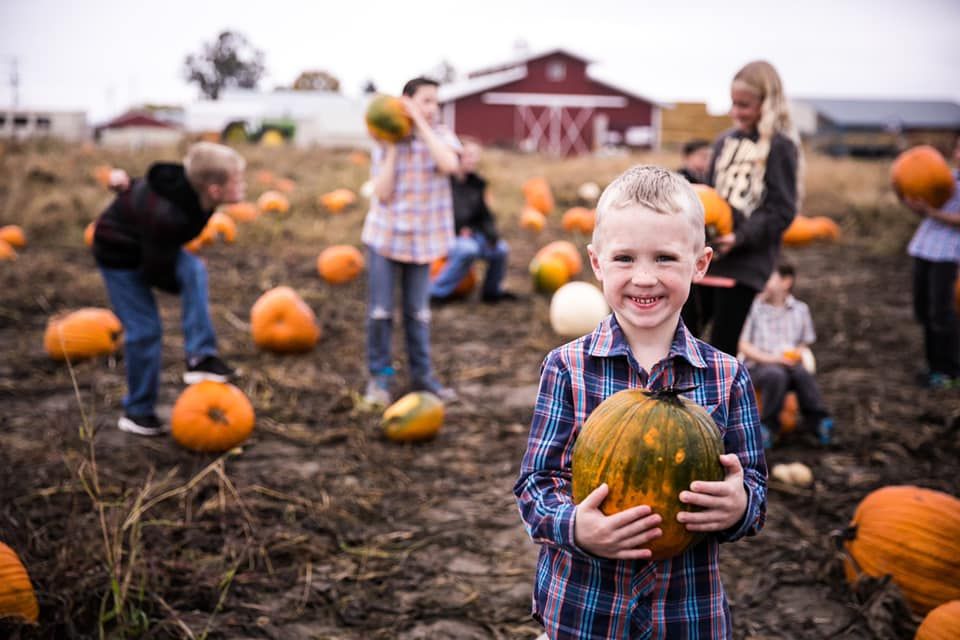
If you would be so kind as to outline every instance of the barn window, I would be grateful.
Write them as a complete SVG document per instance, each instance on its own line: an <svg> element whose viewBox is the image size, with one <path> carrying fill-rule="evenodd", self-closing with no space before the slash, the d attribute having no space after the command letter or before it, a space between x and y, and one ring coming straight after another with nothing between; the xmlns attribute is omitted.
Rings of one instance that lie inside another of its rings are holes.
<svg viewBox="0 0 960 640"><path fill-rule="evenodd" d="M13 120L13 124L14 128L23 128L27 127L28 123L28 116L14 116Z"/></svg>
<svg viewBox="0 0 960 640"><path fill-rule="evenodd" d="M4 128L6 124L6 115L4 114L0 114L0 129Z"/></svg>
<svg viewBox="0 0 960 640"><path fill-rule="evenodd" d="M565 78L565 63L561 61L553 61L548 63L546 70L546 75L548 80L556 82L563 81Z"/></svg>
<svg viewBox="0 0 960 640"><path fill-rule="evenodd" d="M38 130L45 131L51 129L51 119L48 117L38 116L36 120L36 127Z"/></svg>

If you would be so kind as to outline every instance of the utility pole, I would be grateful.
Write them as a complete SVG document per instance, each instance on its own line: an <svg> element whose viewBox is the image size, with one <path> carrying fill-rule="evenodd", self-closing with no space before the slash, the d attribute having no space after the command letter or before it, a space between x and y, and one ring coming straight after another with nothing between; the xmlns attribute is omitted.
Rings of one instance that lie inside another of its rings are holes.
<svg viewBox="0 0 960 640"><path fill-rule="evenodd" d="M20 80L18 70L18 60L16 56L12 56L11 59L10 82L12 102L12 110L16 110L19 105L19 86Z"/></svg>

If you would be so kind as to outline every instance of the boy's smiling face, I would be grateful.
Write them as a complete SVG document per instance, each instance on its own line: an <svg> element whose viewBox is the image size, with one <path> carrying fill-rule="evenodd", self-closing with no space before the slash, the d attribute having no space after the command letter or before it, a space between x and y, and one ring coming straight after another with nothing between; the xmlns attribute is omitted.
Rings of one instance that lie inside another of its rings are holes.
<svg viewBox="0 0 960 640"><path fill-rule="evenodd" d="M594 273L601 282L604 296L625 332L632 337L655 334L657 330L674 331L692 283L703 278L712 256L712 249L702 245L702 230L695 229L688 217L680 214L661 214L638 204L603 211L596 244L588 247Z"/></svg>

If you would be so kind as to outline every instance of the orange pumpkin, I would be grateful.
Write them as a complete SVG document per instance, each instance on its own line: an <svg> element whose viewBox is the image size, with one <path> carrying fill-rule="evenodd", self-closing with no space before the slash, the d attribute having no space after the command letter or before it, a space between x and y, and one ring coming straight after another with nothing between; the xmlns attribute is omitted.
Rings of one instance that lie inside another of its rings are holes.
<svg viewBox="0 0 960 640"><path fill-rule="evenodd" d="M943 492L912 486L888 486L873 491L860 502L848 527L844 532L845 570L848 581L855 582L861 573L878 578L890 574L915 613L923 614L948 601L960 599L960 500Z"/></svg>
<svg viewBox="0 0 960 640"><path fill-rule="evenodd" d="M99 308L83 308L72 312L55 316L48 321L44 337L44 347L49 356L56 360L75 360L113 353L117 350L123 330L122 324L111 310Z"/></svg>
<svg viewBox="0 0 960 640"><path fill-rule="evenodd" d="M347 207L355 203L356 199L356 195L349 189L343 188L339 188L335 190L324 194L319 198L321 205L332 213L339 213Z"/></svg>
<svg viewBox="0 0 960 640"><path fill-rule="evenodd" d="M249 400L241 390L231 384L205 380L186 388L177 399L171 414L171 435L181 446L198 452L223 452L235 447L248 438L253 429L255 418L254 410Z"/></svg>
<svg viewBox="0 0 960 640"><path fill-rule="evenodd" d="M701 202L704 210L704 221L708 240L712 240L717 237L731 233L733 229L733 214L729 203L713 188L707 185L698 184L691 185Z"/></svg>
<svg viewBox="0 0 960 640"><path fill-rule="evenodd" d="M477 284L477 278L473 268L471 267L452 292L451 296L458 298L464 297L470 294ZM429 275L431 282L437 279L447 263L447 259L444 257L438 259L431 263Z"/></svg>
<svg viewBox="0 0 960 640"><path fill-rule="evenodd" d="M0 239L5 241L12 246L16 248L22 248L26 246L27 242L26 237L21 227L17 225L7 225L0 228Z"/></svg>
<svg viewBox="0 0 960 640"><path fill-rule="evenodd" d="M574 277L583 271L583 261L580 254L575 245L568 241L561 240L552 242L546 245L538 251L535 257L541 259L549 255L554 254L559 255L566 264L570 277Z"/></svg>
<svg viewBox="0 0 960 640"><path fill-rule="evenodd" d="M526 204L536 209L545 215L549 214L555 209L555 204L551 189L546 179L542 177L536 177L528 179L522 186L522 189Z"/></svg>
<svg viewBox="0 0 960 640"><path fill-rule="evenodd" d="M92 247L93 245L94 238L96 226L96 221L92 221L85 227L83 236L84 238L84 242L87 247Z"/></svg>
<svg viewBox="0 0 960 640"><path fill-rule="evenodd" d="M546 224L546 217L536 209L526 205L521 212L520 221L520 227L535 232L539 232L543 230Z"/></svg>
<svg viewBox="0 0 960 640"><path fill-rule="evenodd" d="M13 261L17 259L17 253L15 249L7 242L3 240L0 240L0 261Z"/></svg>
<svg viewBox="0 0 960 640"><path fill-rule="evenodd" d="M941 208L952 196L955 189L955 180L948 164L938 150L928 145L920 145L903 152L895 160L891 168L891 181L894 189L900 197L923 200L934 208Z"/></svg>
<svg viewBox="0 0 960 640"><path fill-rule="evenodd" d="M281 286L265 292L251 308L251 330L254 343L260 348L280 353L294 353L308 351L317 343L321 333L313 311L291 287Z"/></svg>
<svg viewBox="0 0 960 640"><path fill-rule="evenodd" d="M565 212L561 219L561 226L566 231L572 232L576 231L585 234L592 234L595 223L595 211L584 207L572 207Z"/></svg>
<svg viewBox="0 0 960 640"><path fill-rule="evenodd" d="M262 187L272 187L276 181L276 177L271 171L263 169L264 170L258 170L255 174L255 182Z"/></svg>
<svg viewBox="0 0 960 640"><path fill-rule="evenodd" d="M294 180L286 178L280 178L275 181L273 186L277 190L283 193L288 195L293 193L296 187L296 183Z"/></svg>
<svg viewBox="0 0 960 640"><path fill-rule="evenodd" d="M376 139L391 143L396 143L408 137L412 133L413 123L402 101L396 97L382 94L374 97L369 104L365 114L365 120L369 133Z"/></svg>
<svg viewBox="0 0 960 640"><path fill-rule="evenodd" d="M219 212L214 212L211 216L206 226L210 228L213 239L219 238L228 243L232 243L236 240L237 229L236 224L233 219L225 213Z"/></svg>
<svg viewBox="0 0 960 640"><path fill-rule="evenodd" d="M32 624L37 623L39 612L35 592L26 569L15 552L7 545L0 541L0 619L11 618L19 619Z"/></svg>
<svg viewBox="0 0 960 640"><path fill-rule="evenodd" d="M777 417L780 426L779 435L786 435L795 431L799 421L799 405L797 396L794 391L790 391L785 394L781 409ZM763 404L761 394L755 393L756 397L758 414L762 412Z"/></svg>
<svg viewBox="0 0 960 640"><path fill-rule="evenodd" d="M342 284L353 280L363 271L365 264L364 256L358 249L349 245L334 245L321 252L317 259L317 269L320 277L332 284Z"/></svg>
<svg viewBox="0 0 960 640"><path fill-rule="evenodd" d="M678 512L693 510L691 506L682 504L677 496L694 481L720 481L725 474L718 458L724 451L719 429L703 407L671 390L652 391L633 388L614 393L596 407L583 424L573 448L571 462L573 499L578 504L604 482L610 490L601 506L603 513L611 515L635 506L646 505L663 518L659 526L663 534L645 546L653 552L653 561L671 558L702 539L704 534L691 532L675 518Z"/></svg>
<svg viewBox="0 0 960 640"><path fill-rule="evenodd" d="M813 228L813 232L816 238L821 240L834 241L840 238L841 232L837 223L832 219L826 216L816 216L811 219L811 224Z"/></svg>
<svg viewBox="0 0 960 640"><path fill-rule="evenodd" d="M539 292L551 294L570 281L571 276L568 262L560 255L556 253L537 256L530 263L529 270L534 282L534 288Z"/></svg>
<svg viewBox="0 0 960 640"><path fill-rule="evenodd" d="M257 201L257 206L262 213L275 213L284 214L288 212L290 208L290 204L288 199L284 194L274 190L268 190L261 194Z"/></svg>
<svg viewBox="0 0 960 640"><path fill-rule="evenodd" d="M254 220L258 217L259 213L257 206L250 202L239 202L226 205L221 208L223 212L237 222L249 222Z"/></svg>
<svg viewBox="0 0 960 640"><path fill-rule="evenodd" d="M92 171L92 176L99 185L105 188L109 188L111 175L113 170L113 167L109 165L97 165Z"/></svg>
<svg viewBox="0 0 960 640"><path fill-rule="evenodd" d="M817 239L818 235L817 225L808 217L800 214L797 214L782 236L782 241L785 246L799 247L808 245Z"/></svg>
<svg viewBox="0 0 960 640"><path fill-rule="evenodd" d="M914 640L960 640L960 600L953 600L937 607L928 613L917 630Z"/></svg>
<svg viewBox="0 0 960 640"><path fill-rule="evenodd" d="M352 165L360 167L367 167L370 163L370 158L368 154L362 151L354 150L348 155L348 160Z"/></svg>

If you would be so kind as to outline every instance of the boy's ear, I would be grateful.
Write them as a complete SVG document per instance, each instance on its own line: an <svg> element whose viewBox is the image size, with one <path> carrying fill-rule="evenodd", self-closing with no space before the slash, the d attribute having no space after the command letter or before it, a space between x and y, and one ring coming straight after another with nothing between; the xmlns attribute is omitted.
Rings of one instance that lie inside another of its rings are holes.
<svg viewBox="0 0 960 640"><path fill-rule="evenodd" d="M706 274L715 251L709 246L704 246L698 255L695 264L695 269L693 277L693 282L699 282Z"/></svg>
<svg viewBox="0 0 960 640"><path fill-rule="evenodd" d="M602 274L602 270L599 261L598 253L597 252L592 244L588 244L587 247L588 255L591 267L597 280L602 283L603 279Z"/></svg>

